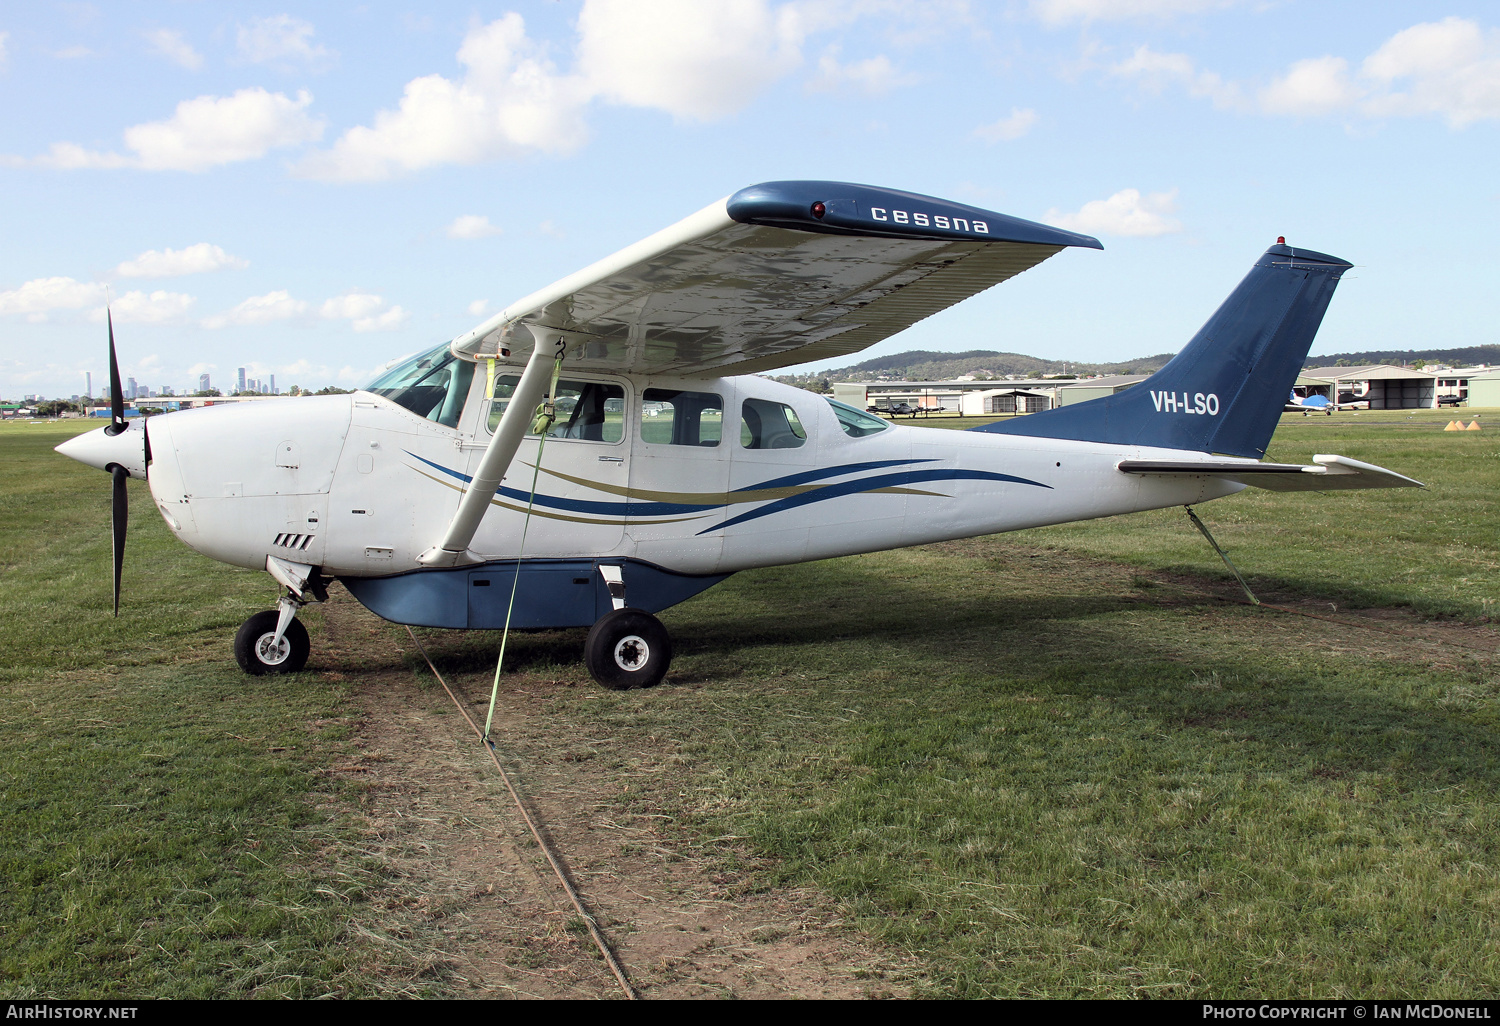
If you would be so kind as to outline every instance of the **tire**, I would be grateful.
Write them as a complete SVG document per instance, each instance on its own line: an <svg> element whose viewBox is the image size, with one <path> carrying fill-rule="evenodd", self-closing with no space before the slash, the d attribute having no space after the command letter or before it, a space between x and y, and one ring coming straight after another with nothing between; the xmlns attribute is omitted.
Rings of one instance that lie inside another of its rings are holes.
<svg viewBox="0 0 1500 1026"><path fill-rule="evenodd" d="M295 617L287 626L279 652L270 655L264 651L263 644L274 634L279 617L278 610L269 610L254 615L247 619L236 634L233 647L235 658L242 670L253 676L294 673L303 669L310 654L310 641L305 626Z"/></svg>
<svg viewBox="0 0 1500 1026"><path fill-rule="evenodd" d="M585 663L592 677L604 687L614 690L652 687L659 683L666 673L672 658L671 639L663 625L652 615L642 610L627 608L612 611L599 619L590 630L585 647Z"/></svg>

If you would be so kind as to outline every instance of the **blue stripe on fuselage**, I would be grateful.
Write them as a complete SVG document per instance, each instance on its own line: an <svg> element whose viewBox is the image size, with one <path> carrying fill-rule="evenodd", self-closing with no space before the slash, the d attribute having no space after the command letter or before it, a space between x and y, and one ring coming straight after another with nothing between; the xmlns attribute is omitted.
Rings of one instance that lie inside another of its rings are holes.
<svg viewBox="0 0 1500 1026"><path fill-rule="evenodd" d="M908 460L873 461L846 465L830 468L824 468L793 474L737 489L734 493L755 491L779 487L792 486L812 481L868 470L892 466L931 462L936 462L932 459Z"/></svg>
<svg viewBox="0 0 1500 1026"><path fill-rule="evenodd" d="M957 480L984 480L1015 483L1051 489L1049 485L1023 478L988 471L932 468L906 471L840 482L772 501L698 533L703 534L824 500L885 488L925 482ZM728 503L693 504L650 502L606 502L564 498L539 494L534 497L535 504L548 508L606 516L652 516L727 508ZM896 465L935 462L931 459L874 461L801 472L735 490L734 494L795 485L825 478ZM407 451L408 455L459 481L471 483L471 477ZM522 502L534 500L529 492L500 486L495 493Z"/></svg>
<svg viewBox="0 0 1500 1026"><path fill-rule="evenodd" d="M727 520L723 524L698 532L700 535L815 502L877 489L931 481L952 480L988 480L1023 484L1050 489L1049 485L1014 476L985 471L954 469L930 469L895 473L834 484L812 491L774 501L763 506Z"/></svg>

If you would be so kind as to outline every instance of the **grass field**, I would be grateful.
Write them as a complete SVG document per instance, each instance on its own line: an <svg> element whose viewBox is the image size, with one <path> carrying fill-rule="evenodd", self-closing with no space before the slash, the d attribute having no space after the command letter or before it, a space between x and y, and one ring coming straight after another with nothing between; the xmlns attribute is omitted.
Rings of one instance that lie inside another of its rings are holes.
<svg viewBox="0 0 1500 1026"><path fill-rule="evenodd" d="M50 447L80 429L76 423L0 427L0 732L0 996L113 996L187 997L361 995L420 991L421 983L358 941L362 893L372 877L342 822L341 794L319 774L341 752L349 711L337 685L308 686L307 678L267 679L249 687L225 644L246 616L275 600L263 575L234 570L196 555L168 535L144 487L131 484L132 516L120 617L109 616L109 476L56 455Z"/></svg>
<svg viewBox="0 0 1500 1026"><path fill-rule="evenodd" d="M1295 496L1250 492L1199 508L1261 597L1325 612L1340 624L1230 603L1224 568L1178 510L742 574L664 615L679 652L668 682L648 693L557 687L520 750L589 755L649 783L619 801L715 858L753 867L757 887L815 887L855 929L910 959L912 992L940 996L1493 996L1500 978L1491 953L1500 915L1499 679L1495 666L1500 445L1491 433L1443 434L1448 413L1286 418L1268 456L1290 461L1333 450L1426 480L1429 490ZM448 984L363 943L382 869L361 854L344 819L356 798L320 772L341 757L354 707L347 687L307 675L246 686L227 649L234 626L273 597L265 578L209 563L175 544L137 487L121 618L108 617L108 477L51 454L61 428L0 426L0 610L7 626L0 644L0 866L0 992L12 996L446 993ZM582 684L579 631L513 638L514 670L530 679ZM429 632L435 655L460 683L485 694L493 635Z"/></svg>

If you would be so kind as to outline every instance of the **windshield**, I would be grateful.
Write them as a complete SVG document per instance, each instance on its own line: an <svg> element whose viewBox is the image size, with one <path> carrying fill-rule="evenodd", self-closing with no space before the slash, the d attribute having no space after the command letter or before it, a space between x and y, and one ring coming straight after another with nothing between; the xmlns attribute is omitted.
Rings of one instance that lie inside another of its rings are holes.
<svg viewBox="0 0 1500 1026"><path fill-rule="evenodd" d="M384 372L365 389L382 396L422 417L449 427L456 427L473 377L475 364L454 357L447 342L431 350L413 357Z"/></svg>
<svg viewBox="0 0 1500 1026"><path fill-rule="evenodd" d="M829 398L828 401L845 433L852 437L860 437L873 434L884 430L889 426L886 421Z"/></svg>

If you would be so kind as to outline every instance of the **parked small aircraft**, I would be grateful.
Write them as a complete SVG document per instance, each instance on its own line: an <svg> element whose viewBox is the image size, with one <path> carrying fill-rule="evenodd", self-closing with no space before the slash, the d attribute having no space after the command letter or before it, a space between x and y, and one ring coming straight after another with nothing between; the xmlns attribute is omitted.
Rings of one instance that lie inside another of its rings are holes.
<svg viewBox="0 0 1500 1026"><path fill-rule="evenodd" d="M309 636L294 615L336 579L373 612L396 623L451 628L591 628L584 654L590 673L608 687L652 686L667 672L672 643L655 614L742 570L1179 505L1230 495L1250 485L1284 491L1417 486L1416 480L1337 455L1316 455L1312 465L1259 463L1346 262L1277 242L1186 347L1147 382L1104 398L957 433L904 426L755 375L784 366L849 355L1071 247L1102 248L1093 238L926 196L834 182L776 182L750 187L511 305L471 331L395 365L358 393L177 412L141 422L124 420L111 327L112 425L65 442L58 451L113 474L116 611L125 538L126 478L145 479L169 528L193 549L230 564L267 571L285 590L277 609L250 617L235 637L235 657L250 674L298 671L309 657Z"/></svg>
<svg viewBox="0 0 1500 1026"><path fill-rule="evenodd" d="M1301 412L1305 415L1319 411L1331 416L1334 410L1368 408L1368 401L1333 402L1328 397L1318 394L1299 396L1294 389L1290 394L1283 412Z"/></svg>

